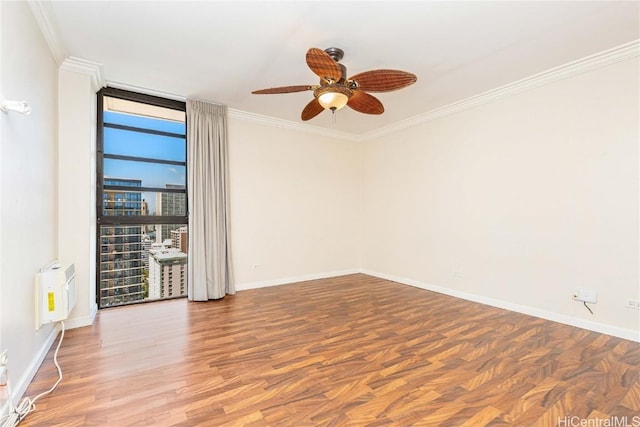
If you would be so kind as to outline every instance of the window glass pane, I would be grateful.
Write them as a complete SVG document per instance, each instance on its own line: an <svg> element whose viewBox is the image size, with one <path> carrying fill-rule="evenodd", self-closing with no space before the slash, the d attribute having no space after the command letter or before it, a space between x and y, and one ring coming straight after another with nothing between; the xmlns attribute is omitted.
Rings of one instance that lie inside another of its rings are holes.
<svg viewBox="0 0 640 427"><path fill-rule="evenodd" d="M104 127L104 153L167 160L179 161L184 162L186 159L185 138L176 138L125 130Z"/></svg>
<svg viewBox="0 0 640 427"><path fill-rule="evenodd" d="M186 127L184 123L149 118L126 114L110 112L104 112L104 123L116 124L155 130L174 133L184 135Z"/></svg>
<svg viewBox="0 0 640 427"><path fill-rule="evenodd" d="M100 226L100 308L138 302L183 296L187 296L187 263L188 229L184 224Z"/></svg>
<svg viewBox="0 0 640 427"><path fill-rule="evenodd" d="M185 186L186 180L185 167L183 166L113 159L104 159L103 163L104 185L122 185L120 184L114 184L115 181L122 180L129 182L130 186L137 187L176 188L166 186Z"/></svg>

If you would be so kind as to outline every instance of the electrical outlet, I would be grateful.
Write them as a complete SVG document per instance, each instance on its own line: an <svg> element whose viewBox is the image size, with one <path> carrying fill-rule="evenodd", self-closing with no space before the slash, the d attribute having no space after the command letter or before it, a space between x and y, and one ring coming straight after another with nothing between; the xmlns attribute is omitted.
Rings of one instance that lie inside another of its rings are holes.
<svg viewBox="0 0 640 427"><path fill-rule="evenodd" d="M625 307L633 309L640 310L640 302L639 300L627 299Z"/></svg>
<svg viewBox="0 0 640 427"><path fill-rule="evenodd" d="M577 301L589 303L597 303L597 293L594 291L579 289L575 289L572 294L572 298Z"/></svg>

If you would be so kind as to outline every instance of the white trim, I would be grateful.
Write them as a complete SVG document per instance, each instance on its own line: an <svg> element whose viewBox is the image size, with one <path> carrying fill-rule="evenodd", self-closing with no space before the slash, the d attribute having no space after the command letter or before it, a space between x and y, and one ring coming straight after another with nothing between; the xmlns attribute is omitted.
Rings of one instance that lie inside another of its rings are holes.
<svg viewBox="0 0 640 427"><path fill-rule="evenodd" d="M469 293L431 284L424 283L416 280L363 269L361 272L368 275L435 292L483 304L556 322L629 340L637 342L640 342L640 331L605 324L578 318L534 307L521 305L480 295Z"/></svg>
<svg viewBox="0 0 640 427"><path fill-rule="evenodd" d="M50 2L30 0L28 0L28 4L53 57L58 66L62 64L67 55L64 47L60 40L59 34L53 20L50 18L52 15Z"/></svg>
<svg viewBox="0 0 640 427"><path fill-rule="evenodd" d="M94 321L97 314L97 304L93 304L90 308L90 314L87 316L75 318L71 318L64 321L65 323L65 329L73 329L92 325Z"/></svg>
<svg viewBox="0 0 640 427"><path fill-rule="evenodd" d="M102 65L98 63L74 57L67 57L62 63L59 68L61 70L69 71L89 75L92 79L92 89L97 92L100 88L104 87L105 83L102 74Z"/></svg>
<svg viewBox="0 0 640 427"><path fill-rule="evenodd" d="M15 385L11 383L11 395L10 397L15 405L17 405L24 395L28 387L35 376L38 370L41 366L48 352L55 341L58 335L61 330L60 326L57 322L47 337L41 348L36 353L34 357L22 376ZM9 380L11 380L11 370L10 372L11 361L9 361ZM3 411L6 409L2 407Z"/></svg>
<svg viewBox="0 0 640 427"><path fill-rule="evenodd" d="M640 40L636 40L613 48L542 72L500 87L427 112L361 135L362 140L368 140L376 138L421 124L439 118L450 115L531 89L587 72L629 59L640 56Z"/></svg>
<svg viewBox="0 0 640 427"><path fill-rule="evenodd" d="M256 282L252 282L236 284L236 291L240 291L259 288L289 284L313 280L329 278L353 274L360 273L360 269L354 268L356 269L349 269L337 271L318 273L298 276L274 279Z"/></svg>

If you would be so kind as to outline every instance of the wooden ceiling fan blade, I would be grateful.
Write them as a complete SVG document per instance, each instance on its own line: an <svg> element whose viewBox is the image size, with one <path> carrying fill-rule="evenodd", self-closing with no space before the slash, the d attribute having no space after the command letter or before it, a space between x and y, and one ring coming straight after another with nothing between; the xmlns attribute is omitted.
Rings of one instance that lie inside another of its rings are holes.
<svg viewBox="0 0 640 427"><path fill-rule="evenodd" d="M301 117L303 121L309 120L321 113L324 109L320 103L318 102L317 98L313 97L315 98L307 104L301 113Z"/></svg>
<svg viewBox="0 0 640 427"><path fill-rule="evenodd" d="M287 93L300 92L314 89L314 87L309 85L296 85L292 86L287 86L271 88L257 90L250 92L253 94L278 94Z"/></svg>
<svg viewBox="0 0 640 427"><path fill-rule="evenodd" d="M342 77L342 70L339 64L323 50L316 48L310 48L306 55L306 61L310 69L318 76L322 79L329 81L339 81Z"/></svg>
<svg viewBox="0 0 640 427"><path fill-rule="evenodd" d="M348 102L347 106L359 112L367 114L382 114L384 111L384 107L378 99L371 95L367 93L360 90L352 90L353 93Z"/></svg>
<svg viewBox="0 0 640 427"><path fill-rule="evenodd" d="M398 90L417 82L417 78L414 74L398 70L382 69L377 70L373 70L357 74L348 79L357 82L357 88L363 90L373 92L384 92Z"/></svg>

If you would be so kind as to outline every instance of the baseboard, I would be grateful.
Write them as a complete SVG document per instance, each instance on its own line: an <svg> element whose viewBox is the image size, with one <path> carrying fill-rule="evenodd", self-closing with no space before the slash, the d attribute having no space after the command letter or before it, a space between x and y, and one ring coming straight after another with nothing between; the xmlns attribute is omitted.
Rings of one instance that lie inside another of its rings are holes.
<svg viewBox="0 0 640 427"><path fill-rule="evenodd" d="M75 318L71 318L64 321L65 325L65 329L73 329L92 325L94 321L97 314L98 309L97 304L93 304L90 308L90 312L88 316L79 317Z"/></svg>
<svg viewBox="0 0 640 427"><path fill-rule="evenodd" d="M298 282L328 278L360 273L360 269L355 268L353 269L349 269L337 271L319 273L297 276L274 279L263 281L236 284L236 291L246 290L288 284Z"/></svg>
<svg viewBox="0 0 640 427"><path fill-rule="evenodd" d="M34 357L24 373L16 383L11 382L11 396L7 396L16 406L22 398L41 365L51 347L55 341L61 329L59 324L56 324L52 329L45 341ZM9 401L7 401L3 407L0 416L8 415L9 411ZM11 371L9 371L9 381L11 381Z"/></svg>
<svg viewBox="0 0 640 427"><path fill-rule="evenodd" d="M592 331L614 336L636 342L640 342L640 332L633 330L577 318L570 316L533 307L520 305L505 301L434 285L421 282L416 280L363 269L361 272L368 275L435 292L487 305L512 311Z"/></svg>

